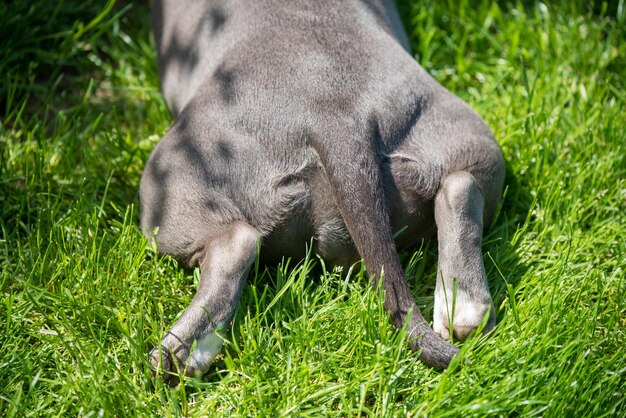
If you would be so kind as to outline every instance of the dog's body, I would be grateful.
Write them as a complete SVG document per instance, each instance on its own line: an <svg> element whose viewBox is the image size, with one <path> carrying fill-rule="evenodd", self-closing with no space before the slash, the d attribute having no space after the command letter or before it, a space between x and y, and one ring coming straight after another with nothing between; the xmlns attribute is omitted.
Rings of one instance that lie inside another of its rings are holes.
<svg viewBox="0 0 626 418"><path fill-rule="evenodd" d="M408 248L436 235L439 242L439 271L435 299L434 328L438 334L448 339L451 316L455 332L460 339L476 328L491 309L488 328L493 327L494 314L480 251L483 225L489 224L501 197L504 172L502 155L488 128L468 106L437 83L407 53L408 44L392 2L384 0L321 1L293 0L287 2L233 0L229 1L157 0L152 14L159 59L159 69L165 98L177 120L154 150L146 166L140 187L142 228L149 234L157 227L156 240L161 251L202 269L199 289L190 306L162 341L163 357L153 351L155 365L161 356L164 369L176 370L172 360L189 374L205 371L220 345L214 330L230 321L260 240L262 261L273 263L284 257L301 257L313 237L316 252L332 264L347 265L362 258L375 283L384 268L385 306L399 328L410 318L408 326L412 348L420 350L424 362L444 368L458 350L437 336L422 318L405 281L395 248ZM454 316L450 315L454 277L459 279ZM392 233L406 226L406 230L394 242Z"/></svg>

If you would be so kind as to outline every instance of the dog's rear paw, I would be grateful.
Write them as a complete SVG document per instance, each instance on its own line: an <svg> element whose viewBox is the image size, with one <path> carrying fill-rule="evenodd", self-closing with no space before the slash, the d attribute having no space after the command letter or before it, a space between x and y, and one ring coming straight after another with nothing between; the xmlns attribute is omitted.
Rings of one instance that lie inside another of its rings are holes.
<svg viewBox="0 0 626 418"><path fill-rule="evenodd" d="M150 362L155 375L171 385L176 385L180 380L180 376L199 377L207 371L211 363L215 357L220 351L222 344L222 339L214 332L188 343L179 338L174 333L169 332L158 347L154 348L150 353Z"/></svg>
<svg viewBox="0 0 626 418"><path fill-rule="evenodd" d="M454 314L452 314L452 306L446 306L445 301L440 301L436 296L433 323L433 328L436 333L445 340L449 340L452 336L457 339L463 341L473 332L478 329L486 316L488 315L488 319L486 324L482 331L484 335L495 327L495 310L490 298L488 303L481 303L459 300L455 304Z"/></svg>
<svg viewBox="0 0 626 418"><path fill-rule="evenodd" d="M153 349L149 354L150 358L149 359L152 370L154 376L163 380L163 381L171 386L176 386L180 381L179 372L177 368L177 362L172 358L172 354L167 350L160 346Z"/></svg>

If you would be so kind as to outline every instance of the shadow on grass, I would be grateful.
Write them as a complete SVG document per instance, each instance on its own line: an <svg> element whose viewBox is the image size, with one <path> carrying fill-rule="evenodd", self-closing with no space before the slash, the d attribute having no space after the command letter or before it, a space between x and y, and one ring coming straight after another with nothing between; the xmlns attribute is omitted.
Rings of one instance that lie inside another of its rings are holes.
<svg viewBox="0 0 626 418"><path fill-rule="evenodd" d="M5 198L0 213L4 231L16 231L19 238L25 238L44 213L55 213L52 222L71 210L89 212L112 203L119 208L134 202L142 167L150 150L140 147L137 140L154 133L144 131L152 118L162 123L167 116L158 93L154 59L141 54L141 44L133 43L135 51L128 52L125 36L148 43L149 32L147 3L109 2L63 0L55 3L18 1L0 6L0 20L4 21L0 29L0 78L0 114L4 111L0 131L9 141L0 153L0 192ZM154 88L148 92L119 87L124 81L114 72L126 70L121 65L137 68ZM10 146L23 153L9 163ZM126 54L128 63L120 64Z"/></svg>

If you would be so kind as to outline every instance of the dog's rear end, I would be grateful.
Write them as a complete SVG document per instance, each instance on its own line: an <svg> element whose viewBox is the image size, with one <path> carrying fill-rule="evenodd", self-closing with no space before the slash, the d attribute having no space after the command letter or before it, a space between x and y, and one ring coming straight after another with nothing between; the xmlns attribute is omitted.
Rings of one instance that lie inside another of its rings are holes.
<svg viewBox="0 0 626 418"><path fill-rule="evenodd" d="M490 315L489 327L493 327L493 311L480 251L483 224L488 224L500 199L503 175L502 156L488 129L473 111L429 77L406 52L406 41L392 2L375 0L345 2L293 0L280 5L273 1L197 1L155 1L153 20L164 96L177 121L157 146L147 164L141 182L142 228L149 234L158 228L156 239L160 250L202 270L197 296L153 352L153 363L167 370L202 374L219 350L220 340L215 331L229 322L239 300L247 272L257 254L257 240L262 244L261 257L270 263L283 256L301 256L307 242L314 237L318 254L337 265L363 259L375 286L384 271L385 306L397 327L407 326L412 348L421 351L421 358L431 366L446 367L458 350L435 334L423 318L404 279L391 228L406 226L409 238L399 238L399 246L410 246L434 233L436 222L440 253L438 282L435 298L435 329L446 338L454 329L461 338L477 327L485 315ZM453 278L458 278L458 301L451 312Z"/></svg>

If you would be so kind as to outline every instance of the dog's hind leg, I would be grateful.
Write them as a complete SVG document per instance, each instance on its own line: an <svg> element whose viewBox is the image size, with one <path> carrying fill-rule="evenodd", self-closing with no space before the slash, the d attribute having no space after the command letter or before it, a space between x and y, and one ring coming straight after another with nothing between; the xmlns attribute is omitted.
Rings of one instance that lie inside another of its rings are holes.
<svg viewBox="0 0 626 418"><path fill-rule="evenodd" d="M173 384L178 381L176 373L192 376L205 373L211 362L221 349L222 341L216 331L220 328L228 325L234 313L240 298L247 274L256 257L259 233L245 222L238 221L225 228L223 232L210 240L203 249L200 259L201 276L198 289L190 305L167 333L160 345L151 352L151 362L158 372L163 371L165 380Z"/></svg>
<svg viewBox="0 0 626 418"><path fill-rule="evenodd" d="M485 316L490 315L484 332L491 330L495 324L495 314L482 258L481 245L483 226L483 215L485 203L483 194L474 176L465 170L446 175L435 198L435 219L437 227L439 256L434 309L434 331L447 340L452 332L456 338L463 340L478 327Z"/></svg>

